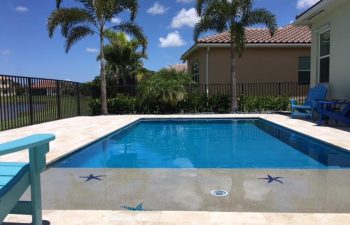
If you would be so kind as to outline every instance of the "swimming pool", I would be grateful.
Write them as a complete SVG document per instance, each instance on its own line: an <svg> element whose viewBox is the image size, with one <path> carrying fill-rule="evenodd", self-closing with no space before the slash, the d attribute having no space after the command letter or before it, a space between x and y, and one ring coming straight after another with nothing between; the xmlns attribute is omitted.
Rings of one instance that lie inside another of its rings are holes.
<svg viewBox="0 0 350 225"><path fill-rule="evenodd" d="M141 120L102 139L68 156L53 164L52 167L67 168L207 168L228 169L232 168L285 169L333 169L350 167L350 153L341 149L261 119L170 119L160 120Z"/></svg>

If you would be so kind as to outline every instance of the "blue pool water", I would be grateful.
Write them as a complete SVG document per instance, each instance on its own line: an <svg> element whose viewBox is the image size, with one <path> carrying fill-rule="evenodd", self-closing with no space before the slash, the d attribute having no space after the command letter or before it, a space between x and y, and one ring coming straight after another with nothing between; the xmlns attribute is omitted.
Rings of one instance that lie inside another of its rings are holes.
<svg viewBox="0 0 350 225"><path fill-rule="evenodd" d="M228 119L226 120L142 120L107 137L55 163L52 167L77 168L267 168L314 169L350 168L350 153L343 150L281 127L260 119L238 120Z"/></svg>

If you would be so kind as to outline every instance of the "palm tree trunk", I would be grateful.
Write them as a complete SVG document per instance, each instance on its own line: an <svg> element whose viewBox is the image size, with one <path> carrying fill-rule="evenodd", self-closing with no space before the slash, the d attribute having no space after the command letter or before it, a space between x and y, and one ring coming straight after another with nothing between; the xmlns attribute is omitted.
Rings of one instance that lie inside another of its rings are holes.
<svg viewBox="0 0 350 225"><path fill-rule="evenodd" d="M230 57L231 63L231 76L230 83L231 101L231 111L232 113L236 113L238 110L237 90L237 86L236 71L236 60L235 53L234 40L235 39L231 40L231 59Z"/></svg>
<svg viewBox="0 0 350 225"><path fill-rule="evenodd" d="M101 61L100 59L101 65L101 70L100 74L101 82L101 113L102 115L106 115L108 114L107 101L106 78L105 69L105 65L104 46L104 34L102 30L100 33L100 49Z"/></svg>

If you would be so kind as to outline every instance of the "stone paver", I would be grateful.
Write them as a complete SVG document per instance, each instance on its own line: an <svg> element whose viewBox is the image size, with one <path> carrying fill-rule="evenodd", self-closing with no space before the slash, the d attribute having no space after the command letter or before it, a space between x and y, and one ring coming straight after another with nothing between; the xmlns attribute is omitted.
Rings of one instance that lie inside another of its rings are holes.
<svg viewBox="0 0 350 225"><path fill-rule="evenodd" d="M168 212L170 211L142 212L116 211L106 210L101 211L95 210L43 210L43 220L50 222L45 224L56 225L108 225L106 224L115 225L349 225L350 217L348 214L305 214L269 213L248 213L226 212L194 212L188 211ZM4 225L29 225L32 219L28 216L23 216L9 215ZM16 221L16 223L11 223L11 221Z"/></svg>

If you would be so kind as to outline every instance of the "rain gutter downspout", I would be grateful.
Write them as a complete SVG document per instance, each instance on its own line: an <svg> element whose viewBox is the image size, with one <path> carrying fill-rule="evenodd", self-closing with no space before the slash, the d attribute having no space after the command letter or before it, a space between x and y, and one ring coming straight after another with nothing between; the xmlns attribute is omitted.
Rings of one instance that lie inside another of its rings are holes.
<svg viewBox="0 0 350 225"><path fill-rule="evenodd" d="M210 47L207 47L206 56L206 95L209 96L209 57Z"/></svg>

